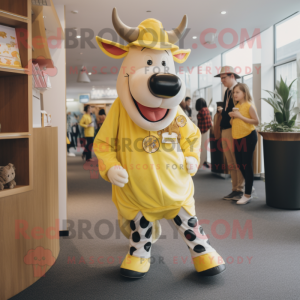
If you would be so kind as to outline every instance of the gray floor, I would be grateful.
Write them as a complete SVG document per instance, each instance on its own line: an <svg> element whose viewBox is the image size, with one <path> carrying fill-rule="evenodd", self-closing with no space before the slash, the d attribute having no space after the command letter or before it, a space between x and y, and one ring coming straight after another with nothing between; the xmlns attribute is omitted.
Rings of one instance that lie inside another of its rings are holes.
<svg viewBox="0 0 300 300"><path fill-rule="evenodd" d="M264 181L255 181L254 185L257 191L258 198L246 205L239 206L232 202L219 199L230 191L230 179L225 180L215 177L208 171L200 170L194 178L197 219L207 220L203 226L206 234L210 235L210 242L228 263L226 272L218 276L210 278L202 278L195 272L185 243L178 237L168 221L161 220L164 238L153 245L152 252L154 259L148 274L142 280L132 281L119 277L120 257L124 257L128 249L128 241L120 233L116 224L117 212L111 200L111 186L94 173L84 169L82 159L78 157L68 157L68 217L73 224L72 237L60 239L61 250L55 265L47 272L45 277L11 299L44 299L197 299L250 299L300 299L300 253L299 249L300 227L300 212L273 209L265 205ZM248 231L243 238L239 234L234 238L237 223L243 228L246 223L251 225L253 236ZM85 233L77 228L91 228ZM68 258L75 258L75 263L68 263ZM227 230L221 223L227 224Z"/></svg>

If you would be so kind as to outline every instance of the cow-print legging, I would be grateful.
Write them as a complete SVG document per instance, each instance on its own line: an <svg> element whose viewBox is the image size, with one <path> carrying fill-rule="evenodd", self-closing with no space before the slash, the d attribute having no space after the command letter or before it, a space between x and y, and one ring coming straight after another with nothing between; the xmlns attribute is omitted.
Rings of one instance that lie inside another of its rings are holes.
<svg viewBox="0 0 300 300"><path fill-rule="evenodd" d="M187 245L191 253L192 258L208 253L216 251L210 244L200 224L198 224L198 220L196 216L191 217L185 210L184 208L181 208L177 216L173 220L173 221L181 236ZM137 257L148 258L150 257L151 248L152 244L152 222L147 221L140 211L130 223L131 230L130 243L130 247L129 251L130 255Z"/></svg>

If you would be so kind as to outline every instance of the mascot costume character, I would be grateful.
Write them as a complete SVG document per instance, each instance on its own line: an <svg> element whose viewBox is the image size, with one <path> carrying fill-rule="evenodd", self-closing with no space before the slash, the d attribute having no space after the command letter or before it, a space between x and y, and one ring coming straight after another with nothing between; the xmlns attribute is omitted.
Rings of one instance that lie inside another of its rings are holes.
<svg viewBox="0 0 300 300"><path fill-rule="evenodd" d="M225 264L222 258L210 244L195 214L193 176L197 171L200 155L200 130L185 115L179 104L185 96L185 85L176 74L174 62L183 63L190 54L190 50L180 50L175 44L183 34L187 26L187 17L184 15L182 22L175 30L165 31L160 21L150 18L145 20L136 28L126 26L120 19L114 7L112 15L112 22L117 33L128 42L127 46L98 37L96 39L99 46L104 53L113 58L124 58L117 80L118 97L114 102L94 142L94 150L98 158L100 175L106 180L112 183L112 199L117 208L119 224L122 232L129 240L129 250L122 263L120 271L122 276L133 278L141 278L150 270L151 246L159 238L161 231L159 220L163 218L172 220L190 251L197 272L209 276L218 274L225 270Z"/></svg>

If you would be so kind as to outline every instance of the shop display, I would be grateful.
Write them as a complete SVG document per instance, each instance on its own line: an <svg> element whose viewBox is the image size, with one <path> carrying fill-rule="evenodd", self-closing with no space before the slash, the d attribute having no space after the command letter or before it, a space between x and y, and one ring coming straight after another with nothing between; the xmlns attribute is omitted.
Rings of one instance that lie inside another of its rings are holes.
<svg viewBox="0 0 300 300"><path fill-rule="evenodd" d="M94 150L99 162L100 175L106 180L112 183L112 199L118 210L119 225L122 232L129 240L129 251L122 263L120 272L122 276L132 278L141 278L150 270L151 244L156 242L161 234L159 219L172 219L177 229L190 251L196 271L207 276L219 274L225 270L225 264L222 258L210 244L195 214L194 191L192 176L196 174L200 155L200 130L184 113L179 104L185 96L186 92L185 84L176 74L174 61L182 64L189 56L191 50L182 50L175 44L183 35L187 27L187 16L183 17L181 24L175 30L165 31L161 22L154 19L145 19L138 27L129 28L121 20L114 8L112 22L117 33L130 44L123 45L99 37L95 37L101 50L112 58L125 58L119 72L117 83L118 98L114 102L94 141Z"/></svg>
<svg viewBox="0 0 300 300"><path fill-rule="evenodd" d="M6 166L0 166L0 190L4 190L2 189L7 188L11 189L15 187L16 186L15 175L15 171L16 169L14 165L10 163Z"/></svg>
<svg viewBox="0 0 300 300"><path fill-rule="evenodd" d="M0 65L10 66L11 67L22 68L21 64L19 51L18 47L18 43L16 37L16 32L15 28L0 25Z"/></svg>

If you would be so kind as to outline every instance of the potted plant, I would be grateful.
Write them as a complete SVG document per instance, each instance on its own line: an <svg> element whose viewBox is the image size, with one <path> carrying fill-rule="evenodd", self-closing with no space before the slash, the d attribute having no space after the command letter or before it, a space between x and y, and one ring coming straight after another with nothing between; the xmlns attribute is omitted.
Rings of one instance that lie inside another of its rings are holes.
<svg viewBox="0 0 300 300"><path fill-rule="evenodd" d="M274 120L268 123L261 124L259 127L259 133L263 136L264 158L265 175L266 197L266 204L272 207L284 209L300 209L300 126L295 125L297 116L300 111L300 107L295 107L295 101L292 95L291 88L296 79L288 86L282 79L276 83L275 92L267 91L271 98L261 98L274 108Z"/></svg>

